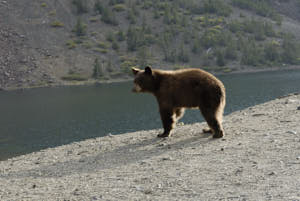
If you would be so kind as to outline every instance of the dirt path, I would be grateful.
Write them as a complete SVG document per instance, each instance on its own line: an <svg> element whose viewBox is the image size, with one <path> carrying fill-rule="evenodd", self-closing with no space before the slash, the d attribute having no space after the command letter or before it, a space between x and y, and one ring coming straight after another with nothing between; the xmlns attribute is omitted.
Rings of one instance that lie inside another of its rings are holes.
<svg viewBox="0 0 300 201"><path fill-rule="evenodd" d="M296 200L300 201L300 95L290 95L270 102L233 113L225 117L224 127L227 135L224 139L212 139L210 135L201 133L202 128L206 127L205 123L181 126L175 129L172 137L168 139L159 139L155 137L161 130L142 131L115 136L108 136L84 141L42 151L14 158L0 162L0 200L163 200Z"/></svg>

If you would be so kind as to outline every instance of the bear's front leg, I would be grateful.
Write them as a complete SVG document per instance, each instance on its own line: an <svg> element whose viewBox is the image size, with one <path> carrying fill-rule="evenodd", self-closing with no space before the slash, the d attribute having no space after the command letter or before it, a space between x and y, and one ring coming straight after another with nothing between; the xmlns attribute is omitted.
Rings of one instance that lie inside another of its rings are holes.
<svg viewBox="0 0 300 201"><path fill-rule="evenodd" d="M163 133L157 136L162 138L170 136L170 133L173 127L174 123L173 114L173 110L171 109L160 108L160 114L163 125L164 131Z"/></svg>

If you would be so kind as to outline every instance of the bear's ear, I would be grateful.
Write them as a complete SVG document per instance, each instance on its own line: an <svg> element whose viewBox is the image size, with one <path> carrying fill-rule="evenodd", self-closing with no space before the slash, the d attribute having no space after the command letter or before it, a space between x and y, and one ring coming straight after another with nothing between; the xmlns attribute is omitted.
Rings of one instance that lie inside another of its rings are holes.
<svg viewBox="0 0 300 201"><path fill-rule="evenodd" d="M140 70L140 69L133 67L132 66L132 71L135 76Z"/></svg>
<svg viewBox="0 0 300 201"><path fill-rule="evenodd" d="M145 66L145 74L150 75L152 75L152 71L151 67L147 66L146 68Z"/></svg>

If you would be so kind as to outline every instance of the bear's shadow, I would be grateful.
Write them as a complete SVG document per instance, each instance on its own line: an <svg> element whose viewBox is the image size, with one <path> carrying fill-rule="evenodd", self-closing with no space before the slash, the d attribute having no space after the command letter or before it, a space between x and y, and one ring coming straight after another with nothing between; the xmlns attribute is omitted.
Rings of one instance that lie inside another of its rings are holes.
<svg viewBox="0 0 300 201"><path fill-rule="evenodd" d="M176 141L176 136L184 135L184 133L177 132L170 138L158 138L153 134L153 138L122 146L114 150L90 156L83 156L78 160L73 160L62 162L58 162L53 164L49 166L41 166L37 168L13 173L9 173L6 175L1 175L1 176L10 178L15 177L19 178L22 177L48 177L52 178L75 174L84 173L91 173L100 170L111 169L133 163L141 163L144 161L153 157L161 155L173 150L183 149L181 148L195 147L201 150L201 145L208 143L214 140L209 134L198 133L183 140ZM149 149L144 147L150 147Z"/></svg>

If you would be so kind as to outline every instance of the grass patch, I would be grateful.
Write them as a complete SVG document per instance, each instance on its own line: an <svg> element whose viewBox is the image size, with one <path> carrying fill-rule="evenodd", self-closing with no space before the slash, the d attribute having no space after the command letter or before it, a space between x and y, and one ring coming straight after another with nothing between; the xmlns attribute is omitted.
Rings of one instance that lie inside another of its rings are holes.
<svg viewBox="0 0 300 201"><path fill-rule="evenodd" d="M51 23L51 27L58 28L62 27L65 25L63 23L58 21L55 21Z"/></svg>
<svg viewBox="0 0 300 201"><path fill-rule="evenodd" d="M113 11L120 12L125 11L126 10L126 6L123 4L117 4L113 6Z"/></svg>
<svg viewBox="0 0 300 201"><path fill-rule="evenodd" d="M104 54L108 53L108 50L100 48L94 48L92 49L95 53L96 52Z"/></svg>
<svg viewBox="0 0 300 201"><path fill-rule="evenodd" d="M53 10L49 12L48 15L51 16L55 16L56 14L56 10Z"/></svg>
<svg viewBox="0 0 300 201"><path fill-rule="evenodd" d="M69 49L73 49L76 48L77 44L76 45L75 41L71 40L68 40L66 43L66 44Z"/></svg>

